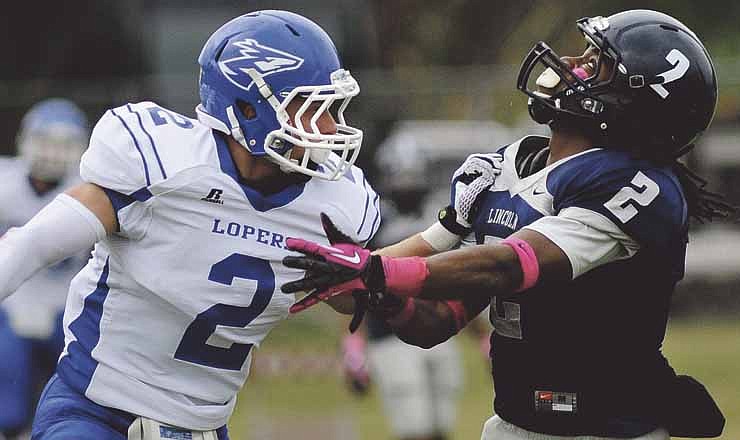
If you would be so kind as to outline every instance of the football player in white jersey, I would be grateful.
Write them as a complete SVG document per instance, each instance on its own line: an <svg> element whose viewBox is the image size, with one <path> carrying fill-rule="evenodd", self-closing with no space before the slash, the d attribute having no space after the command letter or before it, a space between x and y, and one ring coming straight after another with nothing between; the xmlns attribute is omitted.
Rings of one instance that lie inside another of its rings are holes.
<svg viewBox="0 0 740 440"><path fill-rule="evenodd" d="M286 237L302 235L327 244L317 213L329 210L356 242L368 243L379 226L378 197L354 163L361 147L362 131L346 124L343 112L360 87L343 67L330 37L315 23L291 12L267 10L250 13L227 22L208 39L199 57L201 102L195 120L149 102L129 104L107 111L94 128L79 168L84 183L59 196L23 227L9 231L0 242L0 298L8 295L26 278L44 266L96 243L91 261L71 282L64 318L65 350L37 408L32 435L35 440L157 438L227 439L226 424L249 372L252 350L286 314L295 297L280 292L279 285L300 278L302 271L286 268L280 262L287 254Z"/></svg>
<svg viewBox="0 0 740 440"><path fill-rule="evenodd" d="M0 356L4 361L0 366L0 435L12 436L30 426L37 393L52 373L63 346L62 318L69 282L84 264L90 252L84 252L69 258L39 273L20 286L14 296L0 306ZM80 183L76 168L89 136L88 122L84 112L68 99L52 98L36 103L23 117L17 138L17 157L0 159L0 234L10 228L23 225L66 188Z"/></svg>

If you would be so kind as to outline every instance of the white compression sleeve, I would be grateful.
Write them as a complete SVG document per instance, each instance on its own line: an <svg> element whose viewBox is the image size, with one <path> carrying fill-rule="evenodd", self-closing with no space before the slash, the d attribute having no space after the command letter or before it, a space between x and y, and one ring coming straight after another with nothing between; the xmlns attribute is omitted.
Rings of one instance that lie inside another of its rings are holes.
<svg viewBox="0 0 740 440"><path fill-rule="evenodd" d="M24 282L38 271L63 259L91 248L96 242L105 238L106 232L101 222L90 210L77 200L66 194L60 194L25 225L19 228L12 228L0 238L0 301L11 294Z"/></svg>

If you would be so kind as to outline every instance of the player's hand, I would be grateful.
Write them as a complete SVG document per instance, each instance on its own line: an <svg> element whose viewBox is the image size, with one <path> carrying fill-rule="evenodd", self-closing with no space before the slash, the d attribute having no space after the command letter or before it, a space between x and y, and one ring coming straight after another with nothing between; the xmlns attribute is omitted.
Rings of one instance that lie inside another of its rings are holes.
<svg viewBox="0 0 740 440"><path fill-rule="evenodd" d="M453 204L440 212L440 222L452 232L458 235L466 235L470 232L471 224L476 214L480 198L495 182L497 176L501 174L503 163L503 156L497 152L489 154L473 154L467 157L464 163L453 174Z"/></svg>
<svg viewBox="0 0 740 440"><path fill-rule="evenodd" d="M293 293L304 291L311 293L290 307L291 313L297 313L325 300L340 295L354 295L356 300L356 308L352 326L354 329L359 324L358 320L367 308L367 295L368 290L382 291L384 277L380 257L371 255L370 251L362 247L336 228L328 216L322 212L321 219L323 227L331 246L324 246L317 243L295 238L287 238L286 245L288 249L302 253L305 256L288 256L283 259L283 264L288 267L306 270L306 275L302 279L284 284L280 289L285 293Z"/></svg>
<svg viewBox="0 0 740 440"><path fill-rule="evenodd" d="M366 394L370 384L370 377L368 369L367 361L366 342L364 337L358 334L354 333L345 336L342 341L342 359L344 375L348 385L353 393L360 395Z"/></svg>

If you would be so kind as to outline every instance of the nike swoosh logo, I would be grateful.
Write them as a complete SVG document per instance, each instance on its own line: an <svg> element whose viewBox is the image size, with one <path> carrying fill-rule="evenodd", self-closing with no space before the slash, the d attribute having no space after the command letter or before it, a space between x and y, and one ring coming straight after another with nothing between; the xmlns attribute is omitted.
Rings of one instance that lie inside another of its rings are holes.
<svg viewBox="0 0 740 440"><path fill-rule="evenodd" d="M543 190L540 190L536 188L535 188L533 192L533 195L540 195L545 193L547 191Z"/></svg>
<svg viewBox="0 0 740 440"><path fill-rule="evenodd" d="M355 250L354 256L351 257L343 254L331 253L332 256L348 262L352 264L359 264L361 259L359 254Z"/></svg>

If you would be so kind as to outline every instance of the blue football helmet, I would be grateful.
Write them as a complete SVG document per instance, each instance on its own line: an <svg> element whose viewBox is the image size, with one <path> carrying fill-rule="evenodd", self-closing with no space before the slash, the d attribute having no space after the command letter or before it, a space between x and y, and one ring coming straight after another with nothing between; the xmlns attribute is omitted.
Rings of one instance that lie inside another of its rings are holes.
<svg viewBox="0 0 740 440"><path fill-rule="evenodd" d="M16 139L19 156L29 164L31 176L37 179L50 182L59 181L79 165L80 158L87 145L89 137L89 124L85 113L75 104L67 99L51 98L39 102L32 106L24 116Z"/></svg>
<svg viewBox="0 0 740 440"><path fill-rule="evenodd" d="M201 103L196 109L199 121L217 131L230 135L255 156L266 155L286 172L296 172L330 180L338 180L358 158L362 140L362 131L345 123L344 112L350 100L359 93L359 86L349 72L343 69L333 42L323 29L305 17L285 11L266 10L249 13L233 19L222 26L210 37L203 48L198 61L201 68L199 84ZM337 133L321 134L316 123L323 113L333 109L336 102ZM303 100L292 120L285 108L295 99ZM239 108L246 103L250 104L257 114L248 120ZM295 147L306 149L301 160L291 159L291 151ZM309 109L314 112L308 128L303 125L301 118ZM333 150L338 156L329 155Z"/></svg>

